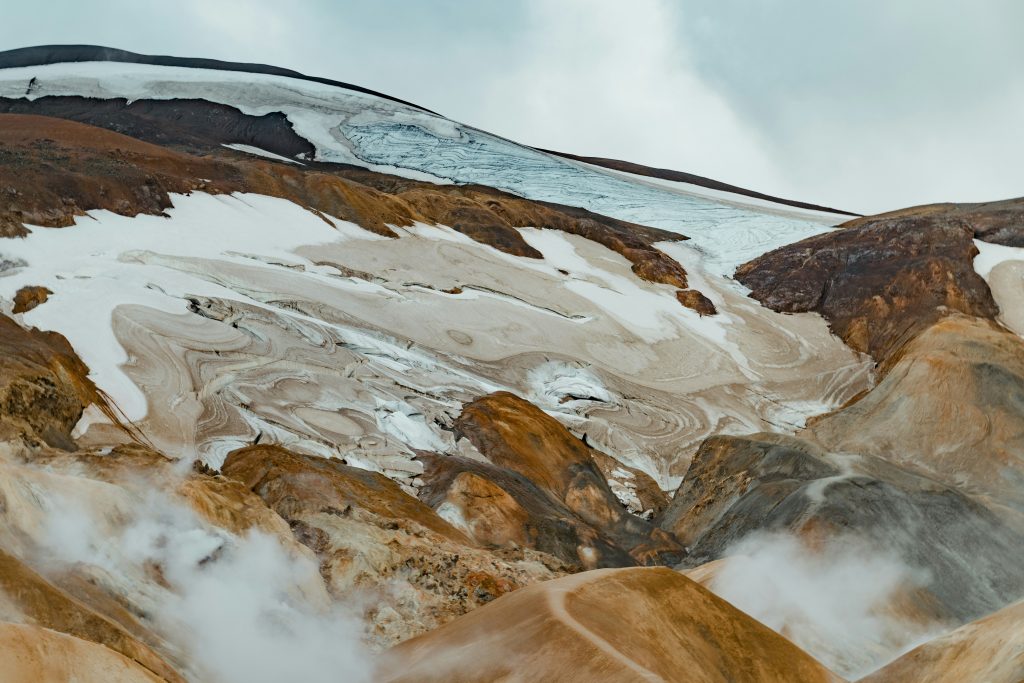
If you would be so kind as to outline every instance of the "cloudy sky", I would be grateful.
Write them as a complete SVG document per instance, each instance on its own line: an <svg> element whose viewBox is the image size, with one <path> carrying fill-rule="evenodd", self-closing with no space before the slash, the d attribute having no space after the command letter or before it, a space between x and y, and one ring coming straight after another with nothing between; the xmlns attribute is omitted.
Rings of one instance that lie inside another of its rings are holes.
<svg viewBox="0 0 1024 683"><path fill-rule="evenodd" d="M865 0L835 3L818 0L333 0L38 0L7 5L0 31L0 49L51 43L94 43L142 52L269 63L374 88L524 143L587 155L607 156L697 173L771 193L869 213L929 201L976 201L1024 195L1024 3L1017 0Z"/></svg>

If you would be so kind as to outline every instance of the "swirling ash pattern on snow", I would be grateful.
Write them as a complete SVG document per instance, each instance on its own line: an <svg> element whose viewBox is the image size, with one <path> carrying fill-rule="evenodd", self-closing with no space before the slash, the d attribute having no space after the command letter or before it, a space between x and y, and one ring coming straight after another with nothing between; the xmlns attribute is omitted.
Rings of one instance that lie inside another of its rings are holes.
<svg viewBox="0 0 1024 683"><path fill-rule="evenodd" d="M48 302L23 315L24 322L62 331L86 360L98 382L157 446L176 453L186 449L217 466L228 451L258 438L384 472L412 487L421 466L412 458L416 449L475 455L465 440L456 443L447 428L468 400L503 388L527 397L537 391L535 369L555 361L579 369L606 391L575 398L569 390L548 410L594 446L655 477L665 489L677 483L698 443L709 434L797 429L807 415L834 408L868 385L869 365L834 338L816 315L777 315L738 293L726 280L705 274L700 282L723 313L706 319L674 302L673 288L637 280L625 258L589 240L552 231L522 230L545 255L543 260L507 255L444 227L403 228L401 240L385 240L351 226L337 232L312 214L285 200L254 196L218 197L175 197L170 219L142 216L130 219L99 212L63 230L40 229L5 247L30 265L0 279L0 296L7 297L26 282L40 283L55 291ZM77 324L69 311L90 309L93 322L104 307L111 311L113 340L94 325ZM284 254L281 225L300 241ZM680 260L698 258L688 246L671 245ZM254 254L226 250L232 244L247 245ZM372 281L347 275L355 269L371 274Z"/></svg>

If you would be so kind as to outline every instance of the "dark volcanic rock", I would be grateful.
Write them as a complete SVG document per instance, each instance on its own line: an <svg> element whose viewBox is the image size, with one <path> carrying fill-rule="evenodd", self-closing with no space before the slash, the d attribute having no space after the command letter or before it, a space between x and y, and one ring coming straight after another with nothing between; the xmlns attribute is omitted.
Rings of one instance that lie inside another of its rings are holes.
<svg viewBox="0 0 1024 683"><path fill-rule="evenodd" d="M732 544L756 531L787 531L814 540L824 540L838 533L855 533L873 546L901 557L909 566L926 571L931 579L926 588L934 598L934 617L964 622L999 608L1024 594L1024 575L1018 570L1024 558L1024 537L982 504L956 490L872 456L829 453L802 439L774 434L759 434L748 437L712 437L703 443L667 511L656 521L687 543L692 563L720 558Z"/></svg>
<svg viewBox="0 0 1024 683"><path fill-rule="evenodd" d="M752 290L752 296L771 309L786 312L816 311L828 321L833 331L854 349L871 354L877 361L883 361L895 350L942 317L954 311L985 318L994 318L999 312L985 281L974 271L972 262L977 253L972 226L963 220L931 216L886 218L861 222L857 226L820 235L777 249L739 267L735 277Z"/></svg>
<svg viewBox="0 0 1024 683"><path fill-rule="evenodd" d="M854 228L882 221L899 218L929 218L948 221L957 220L967 224L973 231L975 238L988 242L1017 247L1024 247L1024 197L1006 200L980 203L948 203L918 206L878 215L860 218L843 224L842 228Z"/></svg>
<svg viewBox="0 0 1024 683"><path fill-rule="evenodd" d="M312 156L315 152L314 146L296 134L284 114L275 112L260 116L247 115L233 107L204 100L137 100L129 103L124 99L97 99L72 96L48 96L33 100L0 98L0 113L41 115L71 120L103 128L158 145L179 147L192 151L208 151L226 144L247 144L290 158L302 154Z"/></svg>

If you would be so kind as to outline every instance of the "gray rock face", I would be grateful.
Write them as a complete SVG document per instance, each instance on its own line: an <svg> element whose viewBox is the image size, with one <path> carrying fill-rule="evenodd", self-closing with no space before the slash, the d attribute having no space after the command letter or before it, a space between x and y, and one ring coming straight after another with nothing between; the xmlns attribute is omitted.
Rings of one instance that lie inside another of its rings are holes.
<svg viewBox="0 0 1024 683"><path fill-rule="evenodd" d="M689 548L691 566L723 556L734 543L757 531L787 531L809 539L845 532L864 537L871 545L900 557L911 569L922 570L928 578L926 590L935 600L930 609L935 617L963 622L999 608L1024 594L1024 578L1018 568L1024 557L1024 538L987 507L959 491L872 456L830 453L800 438L771 434L759 434L748 437L716 436L704 442L670 505L657 521L665 530L674 532Z"/></svg>

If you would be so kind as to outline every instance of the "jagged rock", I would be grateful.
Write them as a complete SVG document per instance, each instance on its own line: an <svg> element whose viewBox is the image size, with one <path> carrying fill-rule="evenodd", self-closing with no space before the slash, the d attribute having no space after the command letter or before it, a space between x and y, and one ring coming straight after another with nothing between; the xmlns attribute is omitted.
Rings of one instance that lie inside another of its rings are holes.
<svg viewBox="0 0 1024 683"><path fill-rule="evenodd" d="M503 594L535 582L559 575L569 567L553 557L527 549L512 547L498 552L484 550L386 477L323 458L299 455L274 446L260 445L230 453L222 469L225 475L245 483L290 524L297 539L319 554L322 574L335 599L359 599L369 603L367 617L373 627L372 640L381 645L392 644L436 627Z"/></svg>
<svg viewBox="0 0 1024 683"><path fill-rule="evenodd" d="M9 318L0 315L0 436L8 435L69 449L74 448L70 435L86 406L92 403L102 403L85 367L64 338L57 333L26 330Z"/></svg>

